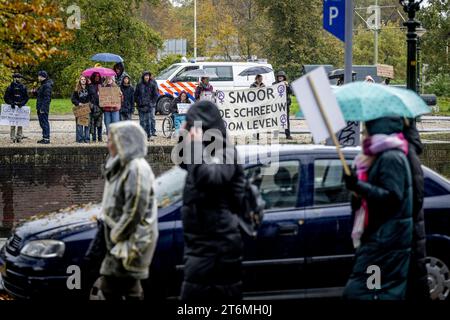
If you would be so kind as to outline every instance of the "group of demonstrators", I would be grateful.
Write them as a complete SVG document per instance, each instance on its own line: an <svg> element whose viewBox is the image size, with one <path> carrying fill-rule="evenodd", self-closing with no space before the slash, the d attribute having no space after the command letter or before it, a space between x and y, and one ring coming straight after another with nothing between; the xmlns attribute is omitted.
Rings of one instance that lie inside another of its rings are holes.
<svg viewBox="0 0 450 320"><path fill-rule="evenodd" d="M116 76L103 76L98 72L94 72L88 76L82 74L78 79L71 97L76 121L76 143L103 142L103 125L108 135L110 124L121 121L130 120L136 109L138 111L139 121L147 136L147 141L152 141L157 135L155 113L159 94L158 85L149 71L144 71L139 82L134 88L130 77L125 71L124 66L121 62L115 64L113 68ZM37 101L36 107L40 125L42 129L42 139L37 142L45 145L50 143L50 132L49 115L52 96L53 84L46 71L39 71L38 78L40 85L38 89L30 91L36 95ZM25 106L29 98L26 86L21 83L22 76L18 74L13 74L13 81L6 91L4 97L5 102L15 108ZM194 95L196 101L215 101L215 91L209 81L209 77L202 77L199 82ZM120 88L120 103L112 105L100 102L100 88ZM172 102L169 108L173 122L178 112L177 104L191 104L187 91L182 91ZM272 85L283 82L286 86L287 115L290 111L291 97L292 92L285 73L281 71L276 74L276 80ZM21 126L17 127L11 126L11 142L21 143L23 137L23 131ZM257 75L254 82L249 88L265 88L262 75ZM287 123L285 127L286 139L291 139L289 117L286 117ZM256 137L259 139L259 132Z"/></svg>
<svg viewBox="0 0 450 320"><path fill-rule="evenodd" d="M123 63L118 63L113 67L116 73L116 77L110 76L102 77L99 72L95 72L88 78L81 75L72 96L72 102L76 107L80 107L85 104L89 104L91 111L90 110L88 125L81 124L81 118L77 116L77 132L76 141L80 143L86 143L99 141L102 142L103 121L106 129L106 134L108 134L110 125L120 121L131 120L136 107L138 109L140 124L145 131L147 136L147 140L151 141L152 137L156 136L155 113L156 105L159 94L157 85L150 72L146 71L142 74L141 81L137 84L136 88L132 86L131 78L124 70ZM120 88L121 106L114 106L100 103L99 93L101 88L110 88L115 87Z"/></svg>
<svg viewBox="0 0 450 320"><path fill-rule="evenodd" d="M38 71L38 80L40 84L37 90L33 88L32 94L36 96L36 108L40 126L42 130L42 139L36 142L40 144L50 144L50 128L48 116L49 114L53 85L53 81L49 77L46 71ZM25 106L29 99L28 91L25 85L21 83L22 75L16 72L13 76L13 81L7 88L4 95L4 101L13 108L21 108ZM18 126L16 131L16 126L11 126L10 136L12 143L20 143L23 138L23 131L21 126Z"/></svg>

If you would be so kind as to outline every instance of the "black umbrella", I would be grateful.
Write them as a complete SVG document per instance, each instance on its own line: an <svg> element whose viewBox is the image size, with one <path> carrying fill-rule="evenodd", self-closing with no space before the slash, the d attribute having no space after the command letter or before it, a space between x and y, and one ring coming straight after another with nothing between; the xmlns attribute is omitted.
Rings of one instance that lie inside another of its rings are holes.
<svg viewBox="0 0 450 320"><path fill-rule="evenodd" d="M345 70L343 69L335 69L328 74L328 78L331 79L336 79L343 78L345 73ZM356 75L357 73L354 71L352 71L352 77Z"/></svg>
<svg viewBox="0 0 450 320"><path fill-rule="evenodd" d="M271 68L263 66L253 66L255 67L251 67L244 70L238 75L241 76L255 76L260 74L264 74L273 72L273 70Z"/></svg>

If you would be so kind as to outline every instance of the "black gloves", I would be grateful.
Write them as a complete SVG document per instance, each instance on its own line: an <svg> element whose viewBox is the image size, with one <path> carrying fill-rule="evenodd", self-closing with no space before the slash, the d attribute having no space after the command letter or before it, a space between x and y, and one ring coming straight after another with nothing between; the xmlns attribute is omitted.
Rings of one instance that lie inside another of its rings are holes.
<svg viewBox="0 0 450 320"><path fill-rule="evenodd" d="M357 187L358 179L354 170L351 170L351 175L344 174L343 176L346 187L349 191L356 191Z"/></svg>

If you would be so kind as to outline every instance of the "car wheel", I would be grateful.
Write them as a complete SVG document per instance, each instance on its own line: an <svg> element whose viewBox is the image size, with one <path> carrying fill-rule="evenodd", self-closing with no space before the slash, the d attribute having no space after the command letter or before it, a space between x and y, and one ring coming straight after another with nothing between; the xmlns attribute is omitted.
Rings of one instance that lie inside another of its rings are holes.
<svg viewBox="0 0 450 320"><path fill-rule="evenodd" d="M159 114L164 115L168 115L170 112L170 105L173 99L173 98L167 96L163 96L158 102L157 105L157 110Z"/></svg>
<svg viewBox="0 0 450 320"><path fill-rule="evenodd" d="M450 275L448 266L445 262L438 258L433 256L428 256L426 259L426 265L428 276L428 283L430 290L430 295L432 300L445 300L449 298L450 292Z"/></svg>

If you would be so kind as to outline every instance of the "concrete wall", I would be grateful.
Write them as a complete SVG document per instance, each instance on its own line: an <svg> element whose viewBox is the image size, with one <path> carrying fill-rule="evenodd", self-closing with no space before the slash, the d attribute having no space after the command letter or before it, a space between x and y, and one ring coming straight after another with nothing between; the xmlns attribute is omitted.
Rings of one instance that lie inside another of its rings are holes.
<svg viewBox="0 0 450 320"><path fill-rule="evenodd" d="M80 204L100 201L103 189L102 168L107 155L107 149L103 147L42 147L38 148L0 148L0 237L8 235L14 223L24 218L37 213L49 212L75 204ZM450 144L441 143L439 144L426 144L422 160L425 164L433 169L450 178ZM151 164L156 175L170 168L172 164L170 160L171 146L154 146L149 148L147 159Z"/></svg>

